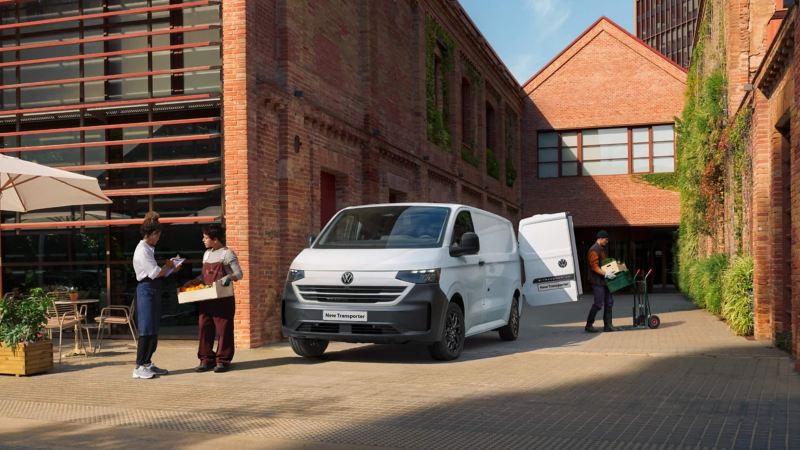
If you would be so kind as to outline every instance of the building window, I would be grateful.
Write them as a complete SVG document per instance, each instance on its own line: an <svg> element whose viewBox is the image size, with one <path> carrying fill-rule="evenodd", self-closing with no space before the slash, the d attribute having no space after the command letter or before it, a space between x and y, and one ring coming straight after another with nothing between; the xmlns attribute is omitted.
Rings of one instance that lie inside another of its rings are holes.
<svg viewBox="0 0 800 450"><path fill-rule="evenodd" d="M547 131L538 133L538 166L539 178L612 175L644 173L667 173L675 171L674 125L668 124L642 127L625 127L571 131Z"/></svg>
<svg viewBox="0 0 800 450"><path fill-rule="evenodd" d="M498 150L495 144L496 140L496 124L495 113L494 109L491 104L487 102L486 105L486 148L494 151Z"/></svg>
<svg viewBox="0 0 800 450"><path fill-rule="evenodd" d="M462 102L462 143L470 147L472 139L472 131L471 127L472 123L472 108L471 89L469 81L463 77L462 82L461 98Z"/></svg>

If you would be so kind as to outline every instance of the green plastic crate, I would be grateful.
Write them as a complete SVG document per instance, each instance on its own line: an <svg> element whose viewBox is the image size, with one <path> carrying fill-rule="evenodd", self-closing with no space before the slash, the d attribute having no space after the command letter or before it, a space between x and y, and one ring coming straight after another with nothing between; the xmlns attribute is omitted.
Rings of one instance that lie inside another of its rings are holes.
<svg viewBox="0 0 800 450"><path fill-rule="evenodd" d="M616 277L612 280L606 280L606 284L610 292L615 292L627 287L633 284L633 279L630 273L626 271L616 274Z"/></svg>

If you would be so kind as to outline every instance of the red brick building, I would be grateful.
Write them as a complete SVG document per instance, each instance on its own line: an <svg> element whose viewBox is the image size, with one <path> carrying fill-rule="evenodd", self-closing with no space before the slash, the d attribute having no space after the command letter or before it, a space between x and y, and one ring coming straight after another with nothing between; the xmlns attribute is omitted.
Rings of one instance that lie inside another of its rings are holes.
<svg viewBox="0 0 800 450"><path fill-rule="evenodd" d="M677 193L647 184L639 175L673 172L675 168L674 119L683 109L687 72L604 16L522 86L525 96L522 139L524 215L568 211L573 215L578 243L587 251L598 229L605 228L611 233L613 254L638 268L655 268L655 288L666 289L671 285L671 240L679 222L679 201Z"/></svg>
<svg viewBox="0 0 800 450"><path fill-rule="evenodd" d="M520 87L457 2L436 0L381 2L263 1L227 0L222 4L224 88L224 207L229 243L244 263L245 280L237 285L236 343L247 348L281 340L280 307L283 284L291 261L337 210L350 205L399 201L459 202L480 207L517 221L521 216L521 182L513 173L520 171L519 138L522 106Z"/></svg>

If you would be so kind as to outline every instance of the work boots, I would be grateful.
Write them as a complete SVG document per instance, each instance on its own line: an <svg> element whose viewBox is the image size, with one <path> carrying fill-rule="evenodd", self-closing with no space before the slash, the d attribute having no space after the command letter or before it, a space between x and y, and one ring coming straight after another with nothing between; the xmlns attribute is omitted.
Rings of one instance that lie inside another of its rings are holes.
<svg viewBox="0 0 800 450"><path fill-rule="evenodd" d="M614 326L613 324L613 320L612 307L609 306L605 306L603 319L604 321L604 332L622 331L622 329Z"/></svg>
<svg viewBox="0 0 800 450"><path fill-rule="evenodd" d="M593 326L596 316L600 309L596 305L592 305L590 312L587 319L587 323L585 329L585 331L593 333L597 333L597 330Z"/></svg>

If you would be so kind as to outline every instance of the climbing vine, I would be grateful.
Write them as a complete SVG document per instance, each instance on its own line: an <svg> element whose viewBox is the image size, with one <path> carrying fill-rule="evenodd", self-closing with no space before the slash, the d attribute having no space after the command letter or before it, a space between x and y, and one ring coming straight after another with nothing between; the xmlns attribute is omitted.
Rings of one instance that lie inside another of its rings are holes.
<svg viewBox="0 0 800 450"><path fill-rule="evenodd" d="M462 145L461 155L462 159L473 166L478 167L479 165L479 160L476 155L477 147L477 143L473 140L470 145L471 146Z"/></svg>
<svg viewBox="0 0 800 450"><path fill-rule="evenodd" d="M680 224L675 255L678 268L678 285L683 292L700 306L716 314L723 314L730 328L740 335L752 333L753 311L749 290L752 286L753 262L745 250L745 213L748 202L751 162L748 154L751 111L745 107L726 124L727 83L725 62L723 1L709 0L704 16L699 22L697 44L692 55L685 93L685 105L680 118L676 118L676 149L677 163L675 177L658 179L639 177L643 181L677 187L680 194Z"/></svg>
<svg viewBox="0 0 800 450"><path fill-rule="evenodd" d="M499 171L500 169L499 162L495 154L491 149L487 149L487 174L492 177L499 180L500 175Z"/></svg>
<svg viewBox="0 0 800 450"><path fill-rule="evenodd" d="M426 15L426 102L427 124L427 137L429 141L446 150L451 150L452 140L449 129L449 84L445 75L454 69L454 56L456 52L456 45L443 29L428 15ZM437 80L435 71L436 49L438 45L441 49L441 62ZM440 110L436 105L436 93L437 81L441 84L442 106Z"/></svg>
<svg viewBox="0 0 800 450"><path fill-rule="evenodd" d="M505 133L506 165L506 185L512 188L517 177L517 173L514 166L514 161L513 157L514 153L514 149L516 118L511 113L507 112L506 114Z"/></svg>

